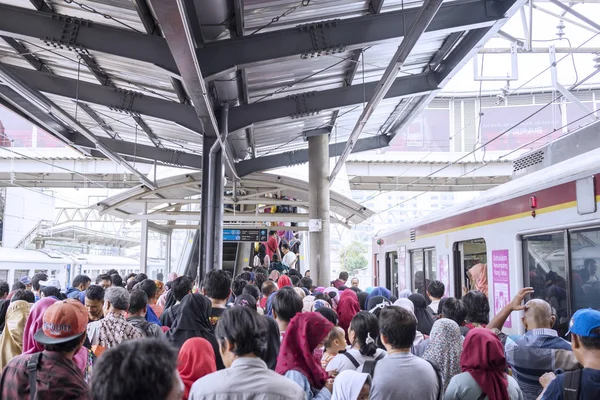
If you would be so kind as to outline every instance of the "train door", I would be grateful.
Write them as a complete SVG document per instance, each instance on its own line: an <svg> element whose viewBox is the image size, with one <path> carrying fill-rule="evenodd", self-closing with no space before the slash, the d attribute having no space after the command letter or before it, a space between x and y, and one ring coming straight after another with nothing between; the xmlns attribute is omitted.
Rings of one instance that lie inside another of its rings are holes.
<svg viewBox="0 0 600 400"><path fill-rule="evenodd" d="M470 290L480 290L484 291L487 297L487 284L483 284L487 281L487 248L484 238L460 242L456 242L453 247L454 257L455 298L459 298Z"/></svg>
<svg viewBox="0 0 600 400"><path fill-rule="evenodd" d="M394 296L398 297L398 284L399 280L398 273L398 253L395 251L386 253L386 287L391 291Z"/></svg>
<svg viewBox="0 0 600 400"><path fill-rule="evenodd" d="M417 249L409 251L411 274L412 279L411 286L411 290L416 293L419 293L425 296L428 284L433 280L438 280L438 274L436 260L436 253L434 248L426 248L424 249Z"/></svg>

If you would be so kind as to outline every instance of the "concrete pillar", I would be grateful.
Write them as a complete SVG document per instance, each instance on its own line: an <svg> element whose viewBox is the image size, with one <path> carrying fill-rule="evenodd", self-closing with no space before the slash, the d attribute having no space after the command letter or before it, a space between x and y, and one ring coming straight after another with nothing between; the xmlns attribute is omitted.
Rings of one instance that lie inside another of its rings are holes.
<svg viewBox="0 0 600 400"><path fill-rule="evenodd" d="M213 239L213 261L210 269L222 269L223 257L223 239L222 235L223 227L223 217L224 207L223 203L224 183L225 178L224 174L223 155L221 148L214 153L214 159L211 166L214 185L213 192L212 212L213 214L213 227L212 231Z"/></svg>
<svg viewBox="0 0 600 400"><path fill-rule="evenodd" d="M329 286L330 278L330 215L329 167L329 140L328 135L320 135L308 138L309 170L309 239L310 246L309 265L313 282L317 286ZM317 229L320 224L320 230Z"/></svg>
<svg viewBox="0 0 600 400"><path fill-rule="evenodd" d="M212 226L211 217L209 210L211 195L209 190L210 174L210 157L209 159L210 150L216 139L209 138L205 136L203 139L203 156L202 175L201 198L201 208L200 239L198 242L199 249L198 268L197 277L199 278L198 282L200 282L207 271L206 267L207 265L206 259L207 255L207 237L209 234L209 227Z"/></svg>
<svg viewBox="0 0 600 400"><path fill-rule="evenodd" d="M147 273L147 264L148 242L148 220L145 219L141 221L141 235L140 258L140 273ZM148 214L147 213L147 203L144 203L144 215Z"/></svg>

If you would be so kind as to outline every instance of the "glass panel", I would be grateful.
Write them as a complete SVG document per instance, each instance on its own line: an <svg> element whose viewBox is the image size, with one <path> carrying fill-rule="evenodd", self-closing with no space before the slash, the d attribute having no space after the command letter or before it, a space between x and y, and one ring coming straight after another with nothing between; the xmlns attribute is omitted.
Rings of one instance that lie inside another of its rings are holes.
<svg viewBox="0 0 600 400"><path fill-rule="evenodd" d="M8 275L9 271L7 270L0 270L0 280L7 282L8 280Z"/></svg>
<svg viewBox="0 0 600 400"><path fill-rule="evenodd" d="M29 274L29 270L27 269L23 269L25 270L15 270L13 279L13 283L15 283L20 280L21 277L28 276ZM31 276L30 277L31 279Z"/></svg>
<svg viewBox="0 0 600 400"><path fill-rule="evenodd" d="M391 268L390 276L388 278L388 287L391 291L394 296L398 297L398 281L399 283L398 274L398 256L397 252L389 252L388 255Z"/></svg>
<svg viewBox="0 0 600 400"><path fill-rule="evenodd" d="M436 254L435 249L425 249L424 254L425 252L425 276L428 281L438 280L437 264L436 261Z"/></svg>
<svg viewBox="0 0 600 400"><path fill-rule="evenodd" d="M568 330L569 317L568 312L568 300L566 280L566 266L564 250L564 232L547 234L524 238L524 271L528 271L523 279L527 285L533 287L534 291L532 298L540 298L549 302L557 316L557 329L561 337L565 335Z"/></svg>
<svg viewBox="0 0 600 400"><path fill-rule="evenodd" d="M573 304L572 313L582 308L590 308L600 309L600 280L598 276L598 264L600 261L600 229L583 231L570 232L571 262L571 281Z"/></svg>
<svg viewBox="0 0 600 400"><path fill-rule="evenodd" d="M420 250L414 250L410 252L411 256L411 274L413 278L412 281L412 291L424 294L424 289L425 279L423 270L424 268L424 259L423 250L419 249Z"/></svg>

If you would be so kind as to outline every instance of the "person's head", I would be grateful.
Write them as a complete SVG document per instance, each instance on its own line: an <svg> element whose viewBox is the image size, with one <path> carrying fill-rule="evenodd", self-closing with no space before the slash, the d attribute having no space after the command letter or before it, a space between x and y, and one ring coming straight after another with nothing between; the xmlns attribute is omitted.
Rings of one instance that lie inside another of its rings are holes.
<svg viewBox="0 0 600 400"><path fill-rule="evenodd" d="M248 285L248 281L241 279L237 279L232 282L232 291L235 297L236 297L240 296L243 292L244 288Z"/></svg>
<svg viewBox="0 0 600 400"><path fill-rule="evenodd" d="M340 352L345 350L346 346L345 333L343 329L339 326L335 326L330 332L329 335L325 338L324 345L325 349L328 353L336 355Z"/></svg>
<svg viewBox="0 0 600 400"><path fill-rule="evenodd" d="M469 330L465 338L463 344L463 350L460 360L461 366L463 371L470 371L475 370L482 374L488 371L495 372L500 372L504 375L507 367L505 353L503 346L499 338L492 330L479 328ZM507 398L505 394L502 398Z"/></svg>
<svg viewBox="0 0 600 400"><path fill-rule="evenodd" d="M485 294L480 291L470 291L461 299L466 307L467 311L467 321L482 324L487 324L489 321L489 315L490 309L488 300Z"/></svg>
<svg viewBox="0 0 600 400"><path fill-rule="evenodd" d="M369 400L372 382L371 377L368 373L363 373L352 370L344 370L336 376L334 381L332 398L364 400Z"/></svg>
<svg viewBox="0 0 600 400"><path fill-rule="evenodd" d="M32 290L32 283L31 278L28 277L30 276L22 276L18 281L25 285L25 289L30 290Z"/></svg>
<svg viewBox="0 0 600 400"><path fill-rule="evenodd" d="M595 260L593 259L586 259L584 262L584 269L585 269L589 272L590 276L594 276L596 274L597 270L597 264Z"/></svg>
<svg viewBox="0 0 600 400"><path fill-rule="evenodd" d="M280 289L274 297L272 305L273 309L273 316L279 321L288 322L298 313L302 313L303 304L302 300L292 287L287 286Z"/></svg>
<svg viewBox="0 0 600 400"><path fill-rule="evenodd" d="M315 297L315 301L320 300L322 300L328 303L330 307L331 305L332 307L332 301L331 297L327 294L323 293L318 293L313 297Z"/></svg>
<svg viewBox="0 0 600 400"><path fill-rule="evenodd" d="M310 270L306 270L304 274L304 277L306 277L310 278L311 276Z"/></svg>
<svg viewBox="0 0 600 400"><path fill-rule="evenodd" d="M442 306L442 318L450 319L456 322L459 326L463 326L465 324L465 320L467 316L467 311L466 307L461 300L452 297L447 299Z"/></svg>
<svg viewBox="0 0 600 400"><path fill-rule="evenodd" d="M92 400L124 400L133 399L156 400L178 400L182 398L183 392L183 385L177 369L177 353L167 342L156 339L143 339L124 342L104 353L94 366L91 385Z"/></svg>
<svg viewBox="0 0 600 400"><path fill-rule="evenodd" d="M429 285L427 289L427 293L431 299L440 299L444 296L445 290L445 286L442 282L438 280L433 280Z"/></svg>
<svg viewBox="0 0 600 400"><path fill-rule="evenodd" d="M231 293L231 278L224 270L214 269L208 272L204 278L202 287L202 291L205 296L212 300L218 300L223 301L227 300Z"/></svg>
<svg viewBox="0 0 600 400"><path fill-rule="evenodd" d="M101 274L96 277L96 281L95 282L96 284L101 286L105 289L109 288L112 284L112 279L110 275L106 274Z"/></svg>
<svg viewBox="0 0 600 400"><path fill-rule="evenodd" d="M191 293L193 286L193 281L189 277L185 276L181 276L177 278L172 282L172 287L173 295L177 301L181 301L185 295Z"/></svg>
<svg viewBox="0 0 600 400"><path fill-rule="evenodd" d="M8 283L0 280L0 300L5 299L8 295L10 291L10 288Z"/></svg>
<svg viewBox="0 0 600 400"><path fill-rule="evenodd" d="M264 256L266 253L266 247L265 245L261 243L258 248L258 254Z"/></svg>
<svg viewBox="0 0 600 400"><path fill-rule="evenodd" d="M239 296L235 298L234 305L236 306L240 306L247 307L256 312L257 310L257 299L252 296L248 294L242 294Z"/></svg>
<svg viewBox="0 0 600 400"><path fill-rule="evenodd" d="M348 338L353 347L358 348L361 354L367 356L373 356L377 349L376 339L380 336L379 322L376 316L366 311L361 311L352 318L348 331Z"/></svg>
<svg viewBox="0 0 600 400"><path fill-rule="evenodd" d="M276 237L277 233L276 231L270 231L269 234L271 236Z"/></svg>
<svg viewBox="0 0 600 400"><path fill-rule="evenodd" d="M124 285L122 277L118 274L112 274L111 277L112 284L115 286L122 287L124 287Z"/></svg>
<svg viewBox="0 0 600 400"><path fill-rule="evenodd" d="M21 290L26 290L26 285L23 283L19 281L16 281L12 286L12 291Z"/></svg>
<svg viewBox="0 0 600 400"><path fill-rule="evenodd" d="M215 329L215 336L219 345L220 353L224 364L228 369L237 357L251 356L260 356L262 351L262 339L263 331L259 322L258 315L247 307L234 307L226 310L220 318Z"/></svg>
<svg viewBox="0 0 600 400"><path fill-rule="evenodd" d="M290 274L290 279L292 283L292 286L297 287L300 285L300 281L301 279L298 275L292 274Z"/></svg>
<svg viewBox="0 0 600 400"><path fill-rule="evenodd" d="M417 327L417 321L414 315L409 311L400 307L394 306L389 306L381 310L379 315L380 337L382 342L388 351L395 349L409 350L413 343L416 335Z"/></svg>
<svg viewBox="0 0 600 400"><path fill-rule="evenodd" d="M307 277L303 277L300 281L300 286L305 288L309 290L309 292L313 284L312 279Z"/></svg>
<svg viewBox="0 0 600 400"><path fill-rule="evenodd" d="M129 308L128 312L130 317L133 316L140 316L145 317L148 303L148 296L144 291L140 290L134 290L130 293L129 304Z"/></svg>
<svg viewBox="0 0 600 400"><path fill-rule="evenodd" d="M289 246L287 243L283 243L281 247L282 249L282 251L284 255L288 253L290 251Z"/></svg>
<svg viewBox="0 0 600 400"><path fill-rule="evenodd" d="M337 313L333 309L329 307L324 306L316 309L313 311L319 313L332 323L337 326L339 321L339 318Z"/></svg>
<svg viewBox="0 0 600 400"><path fill-rule="evenodd" d="M276 262L274 263L280 262L280 258L278 254L276 253L274 253L271 258L272 262Z"/></svg>
<svg viewBox="0 0 600 400"><path fill-rule="evenodd" d="M58 288L51 286L46 286L40 290L41 297L54 297L60 300L62 296L60 291Z"/></svg>
<svg viewBox="0 0 600 400"><path fill-rule="evenodd" d="M348 272L344 271L341 271L338 279L344 282L344 283L348 280L349 276Z"/></svg>
<svg viewBox="0 0 600 400"><path fill-rule="evenodd" d="M261 291L263 295L263 296L268 298L273 292L277 290L277 286L274 281L268 280L262 284L262 286Z"/></svg>
<svg viewBox="0 0 600 400"><path fill-rule="evenodd" d="M268 280L267 277L268 276L264 273L255 273L254 285L260 290L261 289L264 282Z"/></svg>
<svg viewBox="0 0 600 400"><path fill-rule="evenodd" d="M552 312L552 309L549 303L541 299L532 299L525 304L525 310L523 318L522 316L522 321L526 330L541 329L543 328L550 329L554 326L556 319Z"/></svg>
<svg viewBox="0 0 600 400"><path fill-rule="evenodd" d="M351 287L358 288L359 284L359 279L355 277L351 279Z"/></svg>
<svg viewBox="0 0 600 400"><path fill-rule="evenodd" d="M77 289L81 291L85 291L90 285L91 283L91 279L86 275L77 275L73 280L72 287Z"/></svg>
<svg viewBox="0 0 600 400"><path fill-rule="evenodd" d="M241 295L246 294L250 295L255 299L260 299L260 295L261 293L257 286L256 286L252 284L250 285L246 285L243 290Z"/></svg>
<svg viewBox="0 0 600 400"><path fill-rule="evenodd" d="M129 293L126 289L118 287L110 287L105 290L104 297L104 312L105 316L108 312L123 312L129 310L129 305L130 297Z"/></svg>
<svg viewBox="0 0 600 400"><path fill-rule="evenodd" d="M157 295L157 288L156 284L153 280L149 279L145 279L139 283L138 289L141 290L145 292L147 296L149 301L153 300L151 299L156 299Z"/></svg>
<svg viewBox="0 0 600 400"><path fill-rule="evenodd" d="M40 290L40 286L39 282L42 281L47 281L48 279L48 275L44 273L38 273L40 274L35 274L31 279L31 281L32 287L35 292L38 292Z"/></svg>
<svg viewBox="0 0 600 400"><path fill-rule="evenodd" d="M85 291L85 306L88 312L89 320L93 321L103 318L103 313L104 299L105 291L103 287L99 285L92 285Z"/></svg>
<svg viewBox="0 0 600 400"><path fill-rule="evenodd" d="M127 283L131 280L133 280L136 276L136 274L134 273L129 273L129 274L125 276L124 281L126 283Z"/></svg>
<svg viewBox="0 0 600 400"><path fill-rule="evenodd" d="M135 276L134 280L139 283L139 282L143 282L141 281L148 279L148 276L144 273L139 273Z"/></svg>
<svg viewBox="0 0 600 400"><path fill-rule="evenodd" d="M16 302L14 301L22 300L32 304L35 302L35 297L34 293L28 290L24 289L19 289L13 293L13 295L11 299L11 303Z"/></svg>
<svg viewBox="0 0 600 400"><path fill-rule="evenodd" d="M88 320L87 311L78 299L67 299L53 304L45 310L42 319L42 327L33 335L36 341L44 346L45 350L50 351L73 355L82 347L86 337L86 331Z"/></svg>
<svg viewBox="0 0 600 400"><path fill-rule="evenodd" d="M600 355L600 311L589 308L579 310L574 314L569 325L570 327L569 331L571 335L571 343L574 355L583 367L589 367L590 360L597 360Z"/></svg>

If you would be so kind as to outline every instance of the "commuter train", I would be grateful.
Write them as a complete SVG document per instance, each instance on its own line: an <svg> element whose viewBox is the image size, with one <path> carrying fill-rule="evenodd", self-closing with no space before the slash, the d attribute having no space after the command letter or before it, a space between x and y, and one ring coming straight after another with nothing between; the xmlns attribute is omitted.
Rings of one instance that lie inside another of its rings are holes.
<svg viewBox="0 0 600 400"><path fill-rule="evenodd" d="M600 255L600 151L600 135L597 122L593 127L595 144L576 148L580 155L569 159L557 153L553 157L564 160L484 192L472 201L454 206L406 224L392 232L380 234L373 239L372 248L375 284L389 288L395 294L404 289L424 294L427 283L438 279L446 285L446 296L461 297L467 290L480 289L487 293L490 305L490 316L494 315L523 287L532 286L535 290L534 297L546 299L552 306L557 317L559 333L566 334L570 317L575 310L586 307L600 308L600 272L596 276ZM504 328L511 333L523 333L519 313L513 313ZM551 155L544 150L521 159L544 158L551 165ZM538 162L530 160L524 169ZM558 148L566 149L564 141ZM519 168L515 162L515 172Z"/></svg>
<svg viewBox="0 0 600 400"><path fill-rule="evenodd" d="M115 268L123 278L130 273L138 273L140 269L139 261L132 258L113 256L91 255L68 255L60 253L41 250L27 250L7 248L0 248L0 280L7 282L11 285L22 277L27 276L31 277L38 273L45 273L50 277L57 278L61 283L63 290L69 286L75 276L81 274L87 275L94 281L97 276ZM147 275L152 279L156 279L160 272L164 277L165 267L161 263L148 262Z"/></svg>

